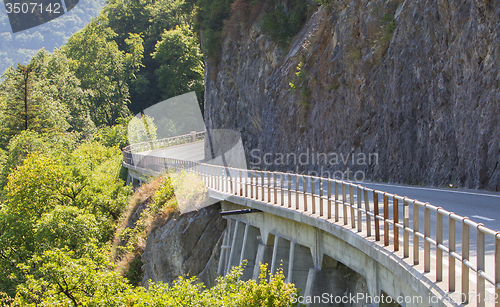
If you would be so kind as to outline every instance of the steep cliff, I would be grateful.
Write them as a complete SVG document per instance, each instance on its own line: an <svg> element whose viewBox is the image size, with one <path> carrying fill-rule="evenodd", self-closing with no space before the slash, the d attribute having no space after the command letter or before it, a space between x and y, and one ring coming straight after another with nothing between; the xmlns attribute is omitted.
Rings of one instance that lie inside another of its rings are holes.
<svg viewBox="0 0 500 307"><path fill-rule="evenodd" d="M446 185L500 190L500 123L500 3L496 0L388 0L332 0L314 8L307 21L288 47L280 46L262 33L262 13L248 26L241 23L232 29L233 33L224 38L219 61L206 61L205 119L211 129L233 129L241 132L249 166L284 171L330 171L331 178L333 171L355 170L368 179L439 186ZM307 155L310 161L294 161L291 155L289 161L278 160L281 154ZM288 3L284 0L279 8L286 12ZM264 153L270 153L264 161Z"/></svg>
<svg viewBox="0 0 500 307"><path fill-rule="evenodd" d="M222 241L222 234L226 225L225 220L220 217L220 205L216 204L196 211L180 215L176 214L165 222L163 226L156 229L149 234L142 258L144 275L142 284L146 285L150 280L154 282L160 281L170 283L180 276L195 276L206 285L212 285L217 277L217 269Z"/></svg>

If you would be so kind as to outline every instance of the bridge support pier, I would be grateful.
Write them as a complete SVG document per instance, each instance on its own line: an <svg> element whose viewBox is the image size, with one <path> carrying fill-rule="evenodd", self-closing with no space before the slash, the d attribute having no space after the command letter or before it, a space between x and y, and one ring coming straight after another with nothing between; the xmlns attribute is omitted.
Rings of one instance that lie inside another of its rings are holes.
<svg viewBox="0 0 500 307"><path fill-rule="evenodd" d="M232 266L239 266L242 252L243 244L245 229L245 224L239 221L235 221L234 233L232 237L232 243L230 249L230 254L227 269L226 267L226 272L229 272Z"/></svg>
<svg viewBox="0 0 500 307"><path fill-rule="evenodd" d="M241 279L246 281L252 278L254 269L256 262L257 251L259 246L260 241L259 237L260 233L258 229L248 224L245 225L245 230L242 249L241 253L240 262L241 264L245 260L247 260L247 264L243 272Z"/></svg>
<svg viewBox="0 0 500 307"><path fill-rule="evenodd" d="M256 257L253 273L252 279L259 281L260 269L260 264L267 264L271 263L272 259L272 256L273 246L271 246L263 244L259 244Z"/></svg>
<svg viewBox="0 0 500 307"><path fill-rule="evenodd" d="M287 240L279 236L275 236L275 243L273 251L272 261L271 268L271 274L275 274L280 267L281 266L283 273L286 279L288 272L289 263L290 255L290 241Z"/></svg>
<svg viewBox="0 0 500 307"><path fill-rule="evenodd" d="M339 226L303 213L289 212L272 206L279 214L263 212L248 214L225 216L229 224L224 245L232 245L221 252L221 271L224 275L232 265L239 265L243 259L247 259L247 266L243 272L242 280L252 279L258 280L260 273L260 263L267 264L270 271L274 274L282 262L286 282L294 283L297 288L301 289L302 302L309 306L324 306L325 299L332 305L337 305L336 300L363 294L367 300L344 304L349 307L378 306L376 300L383 292L394 298L401 296L422 296L423 303L402 303L401 306L418 306L427 307L429 292L422 283L414 282L415 278L402 263L395 262L390 254L378 248L377 244L358 237L358 234L347 232ZM240 204L222 201L222 207L224 211L244 209L249 207L246 199ZM445 306L441 302L434 306Z"/></svg>
<svg viewBox="0 0 500 307"><path fill-rule="evenodd" d="M290 268L289 270L289 274L287 278L287 282L291 282L295 284L297 288L303 289L302 293L305 293L310 273L310 269L315 268L311 252L309 248L292 241L290 251L290 259L289 264Z"/></svg>

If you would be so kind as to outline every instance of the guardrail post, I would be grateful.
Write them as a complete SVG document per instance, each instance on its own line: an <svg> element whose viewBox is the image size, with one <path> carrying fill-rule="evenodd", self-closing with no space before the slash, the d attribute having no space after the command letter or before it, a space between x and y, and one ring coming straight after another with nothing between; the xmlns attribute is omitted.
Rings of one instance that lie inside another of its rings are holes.
<svg viewBox="0 0 500 307"><path fill-rule="evenodd" d="M319 202L319 212L320 216L322 216L324 215L323 200L323 186L324 182L321 178L319 179L318 180L318 184Z"/></svg>
<svg viewBox="0 0 500 307"><path fill-rule="evenodd" d="M267 176L268 182L267 181L268 197L268 201L266 202L271 203L271 173L269 172L267 172Z"/></svg>
<svg viewBox="0 0 500 307"><path fill-rule="evenodd" d="M355 228L356 226L355 218L356 218L355 210L354 205L354 198L353 185L351 184L349 184L349 203L350 207L351 223L351 228Z"/></svg>
<svg viewBox="0 0 500 307"><path fill-rule="evenodd" d="M315 194L316 196L315 190L316 180L313 176L309 177L311 189L311 213L314 214L316 213L316 201Z"/></svg>
<svg viewBox="0 0 500 307"><path fill-rule="evenodd" d="M242 170L240 169L238 170L239 176L239 196L243 196L243 185Z"/></svg>
<svg viewBox="0 0 500 307"><path fill-rule="evenodd" d="M345 183L342 183L342 194L343 200L342 198L343 211L343 215L344 225L347 225L348 223L348 213L346 201L347 199L347 187Z"/></svg>
<svg viewBox="0 0 500 307"><path fill-rule="evenodd" d="M256 177L255 175L255 199L258 200L259 200L259 173L257 170L255 173Z"/></svg>
<svg viewBox="0 0 500 307"><path fill-rule="evenodd" d="M302 176L303 186L302 193L303 191L304 203L304 212L307 212L308 208L307 207L307 178L306 176Z"/></svg>
<svg viewBox="0 0 500 307"><path fill-rule="evenodd" d="M248 198L250 193L249 192L249 187L252 187L249 184L249 175L250 173L247 169L245 172L246 175L245 178L244 182L245 180L245 197L247 197Z"/></svg>
<svg viewBox="0 0 500 307"><path fill-rule="evenodd" d="M477 248L476 252L477 260L477 294L476 292L477 300L477 307L485 307L485 280L480 274L485 272L485 234L479 228L479 226L483 226L483 224L479 224L476 229L477 235Z"/></svg>
<svg viewBox="0 0 500 307"><path fill-rule="evenodd" d="M495 242L495 290L496 298L495 307L500 307L500 234L498 231L494 238Z"/></svg>
<svg viewBox="0 0 500 307"><path fill-rule="evenodd" d="M358 228L358 232L362 232L362 214L361 210L362 206L362 197L361 188L359 185L356 187L357 191L357 206L358 210L357 212Z"/></svg>
<svg viewBox="0 0 500 307"><path fill-rule="evenodd" d="M238 179L239 177L237 169L233 169L234 173L235 173L233 183L233 187L234 185L233 190L234 188L233 192L233 195L239 195L240 193L239 194L238 183Z"/></svg>
<svg viewBox="0 0 500 307"><path fill-rule="evenodd" d="M253 172L251 169L248 173L250 185L250 198L253 199L254 197L253 179Z"/></svg>
<svg viewBox="0 0 500 307"><path fill-rule="evenodd" d="M366 210L366 221L367 227L366 225L367 232L367 236L370 237L371 235L371 216L368 214L370 211L369 195L367 190L364 190L365 212Z"/></svg>
<svg viewBox="0 0 500 307"><path fill-rule="evenodd" d="M219 188L221 191L222 192L228 192L227 182L227 178L228 178L226 169L223 166L219 168L220 184Z"/></svg>
<svg viewBox="0 0 500 307"><path fill-rule="evenodd" d="M211 176L211 188L214 188L215 186L215 180L216 182L215 173L215 168L212 164L210 172Z"/></svg>
<svg viewBox="0 0 500 307"><path fill-rule="evenodd" d="M379 216L378 193L377 195L376 191L373 191L374 212L374 216L375 232L375 239L376 241L380 241L380 228L378 216Z"/></svg>
<svg viewBox="0 0 500 307"><path fill-rule="evenodd" d="M456 251L456 240L455 229L456 224L455 220L451 217L451 213L450 212L448 223L448 227L449 233L448 237L449 243L449 257L448 266L449 268L448 272L449 288L449 292L454 292L456 287L455 282L455 259L456 258L451 255Z"/></svg>
<svg viewBox="0 0 500 307"><path fill-rule="evenodd" d="M218 167L217 166L215 170L216 176L216 188L217 190L221 190L223 185L223 181L222 177L223 173L223 169Z"/></svg>
<svg viewBox="0 0 500 307"><path fill-rule="evenodd" d="M230 168L224 167L225 176L226 180L226 193L232 193L232 176L229 169Z"/></svg>
<svg viewBox="0 0 500 307"><path fill-rule="evenodd" d="M285 175L285 174L281 172L280 175L280 187L281 201L280 206L284 206L285 205L284 194Z"/></svg>
<svg viewBox="0 0 500 307"><path fill-rule="evenodd" d="M330 219L331 219L332 210L331 209L331 180L327 180L327 198L328 196L327 205L327 218Z"/></svg>
<svg viewBox="0 0 500 307"><path fill-rule="evenodd" d="M288 182L288 208L291 208L292 200L292 192L291 187L292 179L291 174L287 174Z"/></svg>
<svg viewBox="0 0 500 307"><path fill-rule="evenodd" d="M388 246L389 244L389 224L388 222L389 216L388 197L384 192L383 196L384 214L384 246Z"/></svg>
<svg viewBox="0 0 500 307"><path fill-rule="evenodd" d="M413 209L413 229L414 233L413 238L413 259L414 265L418 265L419 263L419 236L415 234L419 232L419 206L415 203L415 199L412 203Z"/></svg>
<svg viewBox="0 0 500 307"><path fill-rule="evenodd" d="M437 245L436 248L436 281L438 282L442 281L443 261L443 252L439 245L442 245L443 241L443 215L439 211L439 207L436 214L436 241Z"/></svg>
<svg viewBox="0 0 500 307"><path fill-rule="evenodd" d="M462 282L462 303L469 303L469 267L463 262L469 260L469 253L470 243L469 245L470 237L470 231L469 226L464 222L467 217L462 219Z"/></svg>
<svg viewBox="0 0 500 307"><path fill-rule="evenodd" d="M339 220L339 188L338 183L339 182L335 181L335 222L338 222Z"/></svg>
<svg viewBox="0 0 500 307"><path fill-rule="evenodd" d="M314 214L316 213L315 198L315 183L316 179L312 177L309 177L311 189L311 213Z"/></svg>
<svg viewBox="0 0 500 307"><path fill-rule="evenodd" d="M263 170L261 173L260 171L260 176L262 185L262 189L261 194L262 194L261 198L263 202L264 201L265 193L266 195L265 191L264 180L265 182L264 175L265 177Z"/></svg>
<svg viewBox="0 0 500 307"><path fill-rule="evenodd" d="M299 184L297 183L299 183L299 179L297 174L295 174L295 190L296 206L295 206L297 211L299 208L299 187L298 189Z"/></svg>
<svg viewBox="0 0 500 307"><path fill-rule="evenodd" d="M274 194L273 201L276 206L277 203L277 197L278 199L277 190L277 175L275 171L273 174L273 180Z"/></svg>
<svg viewBox="0 0 500 307"><path fill-rule="evenodd" d="M427 203L424 208L424 261L424 272L430 272L430 242L425 239L430 238L431 234L431 212L429 208L428 207L429 204Z"/></svg>
<svg viewBox="0 0 500 307"><path fill-rule="evenodd" d="M407 201L403 199L403 243L404 245L403 250L404 258L408 258L409 256L409 232L406 230L409 226L409 205Z"/></svg>
<svg viewBox="0 0 500 307"><path fill-rule="evenodd" d="M190 135L191 133L191 142L195 142L196 140L196 131L191 131Z"/></svg>
<svg viewBox="0 0 500 307"><path fill-rule="evenodd" d="M393 210L394 228L393 226L394 234L394 251L399 251L399 227L395 226L399 223L399 201L395 196L393 199Z"/></svg>

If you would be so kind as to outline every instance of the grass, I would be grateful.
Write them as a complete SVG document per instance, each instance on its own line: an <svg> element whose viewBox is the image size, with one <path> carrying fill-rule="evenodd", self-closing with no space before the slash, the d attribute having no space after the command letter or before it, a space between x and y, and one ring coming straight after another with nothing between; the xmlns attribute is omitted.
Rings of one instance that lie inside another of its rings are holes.
<svg viewBox="0 0 500 307"><path fill-rule="evenodd" d="M374 41L375 44L374 49L376 57L380 60L383 56L388 48L392 39L394 32L397 26L396 21L394 17L395 11L397 7L398 1L392 1L394 4L390 12L384 14L379 20L382 25L380 31L378 35Z"/></svg>
<svg viewBox="0 0 500 307"><path fill-rule="evenodd" d="M116 265L116 271L123 276L128 279L131 284L135 285L139 285L143 279L141 256L144 251L149 234L165 224L173 216L178 213L177 201L173 192L173 187L169 177L165 176L161 176L153 179L148 183L141 186L134 194L131 198L126 212L115 234L112 249L112 256Z"/></svg>

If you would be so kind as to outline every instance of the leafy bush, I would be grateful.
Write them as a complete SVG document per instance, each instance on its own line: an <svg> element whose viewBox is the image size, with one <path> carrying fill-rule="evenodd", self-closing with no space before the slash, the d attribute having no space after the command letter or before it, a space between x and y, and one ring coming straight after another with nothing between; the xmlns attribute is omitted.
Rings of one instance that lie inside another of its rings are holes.
<svg viewBox="0 0 500 307"><path fill-rule="evenodd" d="M245 282L239 279L243 271L242 267L233 267L226 276L218 278L214 287L206 289L203 283L198 283L196 277L188 278L180 277L170 285L159 282L155 283L150 283L148 289L141 287L132 287L126 283L125 279L112 271L109 264L102 254L94 252L85 257L76 258L73 253L65 249L46 252L42 256L32 259L28 265L23 266L26 278L26 283L18 287L18 291L13 304L27 306L47 306L51 305L78 306L153 306L184 307L191 306L218 307L222 306L241 307L253 307L272 306L279 307L298 306L290 301L293 294L298 294L298 289L292 284L286 284L281 269L267 281L266 265L261 265L260 281L256 282L252 280Z"/></svg>
<svg viewBox="0 0 500 307"><path fill-rule="evenodd" d="M123 211L130 191L117 176L122 163L120 152L117 148L109 148L94 142L85 142L74 150L64 150L43 153L39 152L30 153L19 166L10 173L4 190L5 194L0 213L0 248L3 257L0 258L0 291L11 292L15 286L24 282L19 270L19 264L25 263L33 257L38 256L47 250L65 247L71 248L73 253L82 254L82 247L90 243L95 243L100 247L106 245L113 233L116 221Z"/></svg>
<svg viewBox="0 0 500 307"><path fill-rule="evenodd" d="M111 147L116 146L121 149L129 145L128 134L128 124L131 118L119 118L116 125L110 127L108 126L102 126L98 131L93 137L94 140L104 145L104 146Z"/></svg>
<svg viewBox="0 0 500 307"><path fill-rule="evenodd" d="M137 116L132 118L129 123L128 128L128 135L129 143L132 144L149 141L156 140L157 136L157 127L154 122L152 117L146 115L142 115L142 117Z"/></svg>
<svg viewBox="0 0 500 307"><path fill-rule="evenodd" d="M299 104L301 107L301 123L305 124L309 110L311 97L312 93L307 76L307 72L304 68L304 63L302 60L297 66L295 76L289 84L291 93L295 93L299 89L300 99Z"/></svg>
<svg viewBox="0 0 500 307"><path fill-rule="evenodd" d="M153 202L150 206L152 212L156 214L157 213L169 202L174 195L174 189L171 180L169 176L166 176L162 178L162 179L159 187L155 193L153 198Z"/></svg>
<svg viewBox="0 0 500 307"><path fill-rule="evenodd" d="M290 43L290 39L298 33L304 24L307 18L308 6L306 1L294 0L291 5L287 13L282 5L278 5L268 10L263 17L262 31L274 41L277 42L280 47L284 48Z"/></svg>
<svg viewBox="0 0 500 307"><path fill-rule="evenodd" d="M221 49L221 32L224 26L224 21L230 16L232 0L198 0L197 2L198 10L197 8L195 28L203 32L203 51L206 56L218 62L219 60Z"/></svg>

